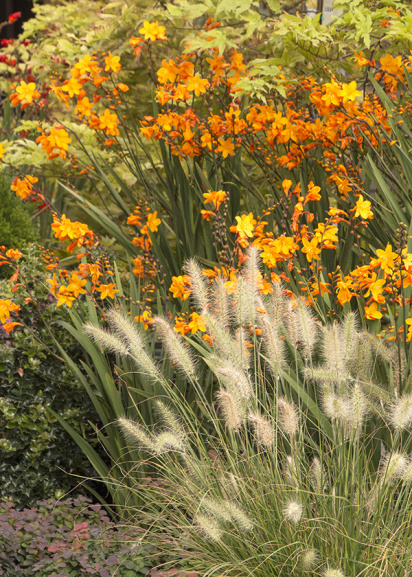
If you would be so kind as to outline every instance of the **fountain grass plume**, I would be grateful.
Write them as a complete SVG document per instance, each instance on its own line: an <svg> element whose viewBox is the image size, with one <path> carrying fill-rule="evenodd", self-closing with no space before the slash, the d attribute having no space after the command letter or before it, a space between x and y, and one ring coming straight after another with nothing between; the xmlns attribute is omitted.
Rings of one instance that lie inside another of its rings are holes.
<svg viewBox="0 0 412 577"><path fill-rule="evenodd" d="M265 417L257 412L251 412L248 416L248 421L252 426L254 431L254 435L256 440L259 445L268 449L272 449L274 442L274 424L272 420Z"/></svg>
<svg viewBox="0 0 412 577"><path fill-rule="evenodd" d="M93 339L93 341L100 345L104 349L110 352L125 356L125 357L130 356L130 352L128 348L120 338L108 331L90 323L83 324L84 331Z"/></svg>
<svg viewBox="0 0 412 577"><path fill-rule="evenodd" d="M222 327L217 319L208 313L204 313L204 318L210 333L215 342L214 347L219 355L231 360L231 362L241 370L247 370L249 366L249 360L239 349L238 344L233 340L229 331Z"/></svg>
<svg viewBox="0 0 412 577"><path fill-rule="evenodd" d="M299 431L299 417L297 407L293 403L289 402L284 399L278 397L277 404L279 416L279 424L282 429L289 437L292 440Z"/></svg>
<svg viewBox="0 0 412 577"><path fill-rule="evenodd" d="M303 357L312 363L312 355L318 339L318 324L315 315L310 307L304 304L302 301L298 300L297 307L295 313L296 320L298 327L298 331L300 350Z"/></svg>
<svg viewBox="0 0 412 577"><path fill-rule="evenodd" d="M274 378L277 378L281 373L286 364L286 348L284 340L281 337L278 326L271 320L263 316L262 319L263 334L262 343L266 358L266 362Z"/></svg>
<svg viewBox="0 0 412 577"><path fill-rule="evenodd" d="M203 274L202 270L198 264L195 259L189 259L186 263L184 268L188 275L191 277L192 283L191 285L192 291L191 297L196 305L201 311L206 310L209 306L210 302L209 297L209 290Z"/></svg>
<svg viewBox="0 0 412 577"><path fill-rule="evenodd" d="M225 281L222 277L218 277L213 283L214 297L214 312L215 316L219 319L219 323L223 330L229 331L230 326L232 318L232 312L230 308L230 301L231 299L228 294L225 286Z"/></svg>
<svg viewBox="0 0 412 577"><path fill-rule="evenodd" d="M157 452L156 444L152 437L143 426L138 423L134 422L133 420L122 417L117 420L117 422L123 433L125 437L129 442L133 444L137 444L148 451L153 453Z"/></svg>
<svg viewBox="0 0 412 577"><path fill-rule="evenodd" d="M245 416L245 409L242 410L242 404L238 398L229 391L220 390L217 394L220 409L222 413L228 428L234 431L239 431L243 424Z"/></svg>
<svg viewBox="0 0 412 577"><path fill-rule="evenodd" d="M189 348L186 345L184 340L180 335L176 333L170 325L164 318L156 316L154 319L154 323L157 333L165 347L169 356L175 365L188 379L193 381L196 380L196 366Z"/></svg>
<svg viewBox="0 0 412 577"><path fill-rule="evenodd" d="M402 431L408 428L412 423L412 394L405 394L401 397L397 398L390 408L389 411L389 418L390 422L396 431Z"/></svg>

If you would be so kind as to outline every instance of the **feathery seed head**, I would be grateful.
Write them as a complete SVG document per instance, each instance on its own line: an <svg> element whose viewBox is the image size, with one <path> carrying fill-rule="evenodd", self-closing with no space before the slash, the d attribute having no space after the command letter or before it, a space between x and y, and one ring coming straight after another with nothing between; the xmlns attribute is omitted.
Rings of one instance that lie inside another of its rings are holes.
<svg viewBox="0 0 412 577"><path fill-rule="evenodd" d="M203 316L208 327L208 331L215 341L215 348L219 355L223 356L230 360L237 367L242 370L247 370L249 366L249 360L247 356L243 355L238 346L237 342L232 340L230 333L224 328L220 324L217 320L208 313L204 313Z"/></svg>
<svg viewBox="0 0 412 577"><path fill-rule="evenodd" d="M278 326L270 319L263 317L262 319L263 333L262 343L266 355L269 368L273 376L277 378L281 372L285 364L285 345L284 340L280 338Z"/></svg>
<svg viewBox="0 0 412 577"><path fill-rule="evenodd" d="M255 412L248 415L248 420L253 427L256 441L262 446L269 449L273 447L274 441L274 429L272 421L262 416L261 414Z"/></svg>
<svg viewBox="0 0 412 577"><path fill-rule="evenodd" d="M345 577L345 575L343 571L339 569L333 568L328 567L323 573L323 577Z"/></svg>
<svg viewBox="0 0 412 577"><path fill-rule="evenodd" d="M306 571L313 569L318 562L318 554L316 550L312 549L307 549L309 550L304 551L302 555L302 559L303 567Z"/></svg>
<svg viewBox="0 0 412 577"><path fill-rule="evenodd" d="M313 351L317 341L318 333L318 325L314 314L311 308L299 300L296 312L296 321L298 324L298 332L302 355L305 359L311 360Z"/></svg>
<svg viewBox="0 0 412 577"><path fill-rule="evenodd" d="M292 500L288 502L283 511L284 517L289 521L295 525L299 524L302 517L303 511L303 507L298 501Z"/></svg>
<svg viewBox="0 0 412 577"><path fill-rule="evenodd" d="M285 317L286 309L286 301L285 297L283 293L284 288L281 282L272 283L273 288L273 292L265 301L266 307L268 311L269 318L274 325L279 330L280 327L283 327Z"/></svg>
<svg viewBox="0 0 412 577"><path fill-rule="evenodd" d="M156 452L159 454L170 451L185 452L186 448L184 441L182 438L168 431L166 431L157 435L154 440Z"/></svg>
<svg viewBox="0 0 412 577"><path fill-rule="evenodd" d="M380 473L381 483L391 483L402 478L405 473L410 462L407 457L403 454L398 452L394 452L387 454L383 460Z"/></svg>
<svg viewBox="0 0 412 577"><path fill-rule="evenodd" d="M185 376L191 380L196 379L196 371L195 364L190 353L185 345L183 338L173 330L169 323L163 318L156 316L154 319L154 323L158 334L165 346L170 357L173 362L182 372Z"/></svg>
<svg viewBox="0 0 412 577"><path fill-rule="evenodd" d="M395 402L392 406L390 410L390 422L396 431L400 431L404 430L410 426L412 422L412 394L408 394L401 397L397 398Z"/></svg>
<svg viewBox="0 0 412 577"><path fill-rule="evenodd" d="M104 349L117 354L125 356L129 356L129 352L126 346L119 338L108 331L94 325L90 323L83 324L84 331L98 344Z"/></svg>
<svg viewBox="0 0 412 577"><path fill-rule="evenodd" d="M279 413L279 417L280 425L284 432L292 439L299 430L299 418L296 406L282 398L277 398L277 404Z"/></svg>
<svg viewBox="0 0 412 577"><path fill-rule="evenodd" d="M156 408L159 414L170 429L174 434L183 439L186 435L181 421L174 411L161 400L157 399L155 402Z"/></svg>
<svg viewBox="0 0 412 577"><path fill-rule="evenodd" d="M287 338L295 348L299 342L300 336L300 331L299 320L297 311L294 307L294 303L292 301L288 301L286 305L285 324L287 332Z"/></svg>
<svg viewBox="0 0 412 577"><path fill-rule="evenodd" d="M195 259L191 259L186 262L185 268L185 272L191 277L192 281L192 297L195 302L196 306L202 311L207 309L209 305L209 294L208 287L201 269Z"/></svg>
<svg viewBox="0 0 412 577"><path fill-rule="evenodd" d="M234 524L237 524L242 531L248 532L253 529L253 524L244 511L236 504L232 501L225 501L224 506L226 510L229 514Z"/></svg>
<svg viewBox="0 0 412 577"><path fill-rule="evenodd" d="M194 522L206 537L214 541L220 541L222 537L223 533L222 529L220 527L218 522L214 519L205 515L198 513L194 518Z"/></svg>
<svg viewBox="0 0 412 577"><path fill-rule="evenodd" d="M133 444L137 444L141 446L145 449L151 452L156 452L156 446L152 438L144 428L139 424L131 420L122 417L118 419L118 423L126 439Z"/></svg>
<svg viewBox="0 0 412 577"><path fill-rule="evenodd" d="M238 326L247 325L255 326L256 312L255 295L253 289L244 277L239 275L237 279L236 287L234 295L235 310Z"/></svg>
<svg viewBox="0 0 412 577"><path fill-rule="evenodd" d="M412 462L410 459L406 467L402 476L402 481L406 483L411 483L412 481Z"/></svg>
<svg viewBox="0 0 412 577"><path fill-rule="evenodd" d="M350 401L351 405L351 410L352 418L350 424L351 428L359 430L362 426L363 422L368 410L367 400L363 392L361 385L357 381L353 387Z"/></svg>
<svg viewBox="0 0 412 577"><path fill-rule="evenodd" d="M224 390L220 390L217 394L217 397L219 401L219 406L222 412L227 426L230 430L238 431L242 426L245 415L245 411L239 399L229 392Z"/></svg>
<svg viewBox="0 0 412 577"><path fill-rule="evenodd" d="M219 323L223 330L228 331L230 326L231 318L232 311L229 305L230 299L225 286L225 281L220 275L215 281L213 285L215 298L214 299L214 305L216 317L219 319Z"/></svg>
<svg viewBox="0 0 412 577"><path fill-rule="evenodd" d="M208 497L204 497L201 502L201 507L207 511L207 513L216 519L225 522L231 522L231 515L227 510L224 502L213 499Z"/></svg>
<svg viewBox="0 0 412 577"><path fill-rule="evenodd" d="M310 477L312 486L314 491L319 494L323 492L326 488L327 483L325 477L325 471L322 469L320 461L316 456L312 462L310 470Z"/></svg>

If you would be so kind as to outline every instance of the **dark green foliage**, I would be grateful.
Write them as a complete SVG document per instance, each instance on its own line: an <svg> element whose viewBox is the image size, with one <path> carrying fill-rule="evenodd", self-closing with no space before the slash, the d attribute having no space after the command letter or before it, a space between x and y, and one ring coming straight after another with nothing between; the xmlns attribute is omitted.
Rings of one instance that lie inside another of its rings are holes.
<svg viewBox="0 0 412 577"><path fill-rule="evenodd" d="M29 205L18 198L14 194L10 189L11 181L7 176L0 174L0 245L4 245L7 248L24 248L30 242L35 241L38 237L37 229L30 216Z"/></svg>
<svg viewBox="0 0 412 577"><path fill-rule="evenodd" d="M147 574L154 563L154 550L152 546L140 542L141 533L137 530L117 530L100 505L91 505L89 500L82 497L61 502L53 500L43 501L36 508L16 511L12 502L0 503L0 577L77 577L93 574L103 577L137 577Z"/></svg>
<svg viewBox="0 0 412 577"><path fill-rule="evenodd" d="M95 440L91 436L92 431L87 422L91 414L96 422L87 397L59 354L53 340L54 336L73 360L78 361L81 352L75 340L54 321L65 317L64 311L55 308L54 297L48 293L44 265L33 250L29 249L20 263L19 282L26 285L13 294L7 281L1 281L0 290L3 298L10 298L21 306L18 320L26 325L8 335L0 332L0 499L12 498L17 507L32 506L40 500L53 496L61 496L82 481L76 475L88 477L91 473L87 461L53 415L51 409L66 419L82 435L94 444ZM28 293L33 301L23 303Z"/></svg>

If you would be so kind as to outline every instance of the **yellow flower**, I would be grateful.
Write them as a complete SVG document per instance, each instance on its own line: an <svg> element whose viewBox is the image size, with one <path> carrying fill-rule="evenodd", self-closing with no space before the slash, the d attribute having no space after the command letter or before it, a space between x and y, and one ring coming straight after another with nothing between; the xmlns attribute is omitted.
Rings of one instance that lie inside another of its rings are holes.
<svg viewBox="0 0 412 577"><path fill-rule="evenodd" d="M204 317L195 312L193 312L191 316L191 321L188 325L189 328L192 333L193 334L197 332L199 329L202 333L206 331L206 327L204 319Z"/></svg>
<svg viewBox="0 0 412 577"><path fill-rule="evenodd" d="M76 114L79 114L83 116L89 116L91 115L91 111L93 108L94 104L89 101L88 97L84 97L80 100L78 100L77 105L75 111Z"/></svg>
<svg viewBox="0 0 412 577"><path fill-rule="evenodd" d="M355 217L357 217L361 216L361 218L366 219L372 219L373 217L373 212L370 210L371 206L371 202L366 200L364 202L362 194L361 196L360 194L359 197L355 207Z"/></svg>
<svg viewBox="0 0 412 577"><path fill-rule="evenodd" d="M118 291L120 290L115 289L116 284L115 283L105 284L107 285L101 284L97 289L101 294L100 296L102 300L109 296L109 297L113 299L116 293L120 292Z"/></svg>
<svg viewBox="0 0 412 577"><path fill-rule="evenodd" d="M145 40L149 40L153 42L157 40L166 40L165 31L166 30L164 26L159 26L158 21L151 23L144 21L143 27L139 29L139 33L144 36Z"/></svg>
<svg viewBox="0 0 412 577"><path fill-rule="evenodd" d="M385 271L383 272L390 274L394 269L395 265L394 261L398 259L398 255L392 251L392 245L388 244L384 251L379 248L376 252L379 258L380 263L380 267Z"/></svg>
<svg viewBox="0 0 412 577"><path fill-rule="evenodd" d="M6 150L1 142L0 143L0 160L2 159L6 151Z"/></svg>
<svg viewBox="0 0 412 577"><path fill-rule="evenodd" d="M365 313L364 317L369 320L374 320L382 318L382 313L381 313L377 310L378 304L374 301L369 307L365 305L365 310L364 308Z"/></svg>
<svg viewBox="0 0 412 577"><path fill-rule="evenodd" d="M253 236L254 229L257 221L253 218L253 214L249 212L248 216L244 214L240 216L236 216L237 226L236 224L235 230L238 234L241 239L249 238Z"/></svg>
<svg viewBox="0 0 412 577"><path fill-rule="evenodd" d="M72 76L83 75L89 73L94 76L98 73L100 69L96 60L93 60L91 55L87 55L81 59L74 65L74 69L72 71Z"/></svg>
<svg viewBox="0 0 412 577"><path fill-rule="evenodd" d="M338 93L341 98L342 98L342 102L345 103L348 101L353 101L355 100L357 96L361 96L362 93L355 88L357 88L357 84L354 80L349 84L342 84L342 88Z"/></svg>
<svg viewBox="0 0 412 577"><path fill-rule="evenodd" d="M61 285L58 292L56 295L58 301L56 306L60 306L64 304L67 304L71 309L72 305L72 304L75 299L75 297L68 291L66 286Z"/></svg>
<svg viewBox="0 0 412 577"><path fill-rule="evenodd" d="M227 158L230 154L232 156L235 154L234 145L229 137L226 141L223 137L219 137L218 142L219 140L219 144L216 150L217 152L221 152L223 157L223 158Z"/></svg>
<svg viewBox="0 0 412 577"><path fill-rule="evenodd" d="M68 96L72 97L79 94L82 89L82 85L76 78L72 77L71 79L66 82L62 88L62 91L67 92Z"/></svg>
<svg viewBox="0 0 412 577"><path fill-rule="evenodd" d="M194 91L195 95L196 96L200 96L201 93L205 93L207 88L209 87L209 82L207 79L203 79L196 75L191 78L190 78L189 82L187 86L188 91Z"/></svg>
<svg viewBox="0 0 412 577"><path fill-rule="evenodd" d="M120 60L120 56L112 56L111 52L109 52L109 55L104 59L105 61L106 66L105 67L105 71L107 71L111 70L115 73L119 72L121 68Z"/></svg>
<svg viewBox="0 0 412 577"><path fill-rule="evenodd" d="M16 91L19 95L19 99L21 100L25 100L27 102L32 102L33 100L36 96L36 86L34 82L27 83L23 81L16 87Z"/></svg>
<svg viewBox="0 0 412 577"><path fill-rule="evenodd" d="M86 292L83 288L83 286L88 282L86 281L88 280L79 278L74 272L71 276L70 283L67 288L67 291L70 291L76 299L80 294L86 294Z"/></svg>
<svg viewBox="0 0 412 577"><path fill-rule="evenodd" d="M322 250L318 248L318 243L319 243L318 239L315 237L310 241L306 240L308 239L303 238L302 241L303 245L302 252L306 254L306 259L307 257L308 262L312 262L313 259L318 260L320 259L319 255L321 251Z"/></svg>
<svg viewBox="0 0 412 577"><path fill-rule="evenodd" d="M147 217L147 227L151 230L149 231L155 232L158 230L158 226L161 222L161 221L157 216L157 211L152 212L154 213L149 213Z"/></svg>

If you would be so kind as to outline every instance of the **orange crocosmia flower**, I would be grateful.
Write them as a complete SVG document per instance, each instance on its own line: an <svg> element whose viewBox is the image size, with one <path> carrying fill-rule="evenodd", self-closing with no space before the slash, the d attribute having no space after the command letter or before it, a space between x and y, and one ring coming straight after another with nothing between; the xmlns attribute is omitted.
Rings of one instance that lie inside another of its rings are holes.
<svg viewBox="0 0 412 577"><path fill-rule="evenodd" d="M364 52L360 51L358 54L355 50L353 59L356 61L356 68L358 68L358 69L363 66L370 65L371 65L371 62L361 54Z"/></svg>
<svg viewBox="0 0 412 577"><path fill-rule="evenodd" d="M78 100L77 105L75 109L75 113L80 115L83 116L89 116L91 115L91 111L94 106L94 104L89 101L88 97L83 97L82 99Z"/></svg>
<svg viewBox="0 0 412 577"><path fill-rule="evenodd" d="M142 257L135 257L137 258L133 259L134 268L133 272L136 277L139 277L143 275L145 271L144 262Z"/></svg>
<svg viewBox="0 0 412 577"><path fill-rule="evenodd" d="M142 217L140 213L140 211L138 207L137 206L134 212L134 213L127 218L127 224L138 226L140 227L142 223L141 224L141 219Z"/></svg>
<svg viewBox="0 0 412 577"><path fill-rule="evenodd" d="M207 221L210 221L210 217L215 216L215 212L213 211L212 211L201 209L201 212L200 210L203 219Z"/></svg>
<svg viewBox="0 0 412 577"><path fill-rule="evenodd" d="M130 90L130 89L126 84L122 83L118 83L116 88L122 92L126 92Z"/></svg>
<svg viewBox="0 0 412 577"><path fill-rule="evenodd" d="M83 288L83 286L88 282L86 281L88 280L79 278L77 274L73 273L70 279L70 283L67 288L67 291L72 293L75 298L76 298L81 294L86 294L86 292Z"/></svg>
<svg viewBox="0 0 412 577"><path fill-rule="evenodd" d="M77 78L72 77L67 81L65 81L65 83L62 87L62 91L67 93L70 98L74 97L75 95L79 95L82 89L83 83L79 82Z"/></svg>
<svg viewBox="0 0 412 577"><path fill-rule="evenodd" d="M150 23L148 21L144 21L143 27L139 29L139 33L143 35L145 39L154 42L158 40L167 40L165 33L166 28L163 26L159 26L158 21Z"/></svg>
<svg viewBox="0 0 412 577"><path fill-rule="evenodd" d="M321 195L318 193L322 190L319 186L315 186L313 182L310 182L308 186L308 193L305 197L305 198L304 202L313 201L317 201L321 200Z"/></svg>
<svg viewBox="0 0 412 577"><path fill-rule="evenodd" d="M11 190L15 192L17 197L24 199L33 193L33 184L38 183L38 178L30 175L26 175L23 179L16 177L13 181L11 186Z"/></svg>
<svg viewBox="0 0 412 577"><path fill-rule="evenodd" d="M337 243L339 239L337 238L338 227L334 224L329 224L319 223L318 227L315 230L315 235L319 242L322 243L322 248L336 249L336 246L332 243Z"/></svg>
<svg viewBox="0 0 412 577"><path fill-rule="evenodd" d="M66 289L68 288L62 285L63 286L60 286L59 290L55 295L57 299L58 302L57 302L56 306L61 306L64 304L66 304L71 308L75 298L72 293Z"/></svg>
<svg viewBox="0 0 412 577"><path fill-rule="evenodd" d="M351 298L356 294L351 292L351 287L352 289L350 282L345 282L341 280L337 282L338 291L337 298L338 302L343 306L346 302L350 302Z"/></svg>
<svg viewBox="0 0 412 577"><path fill-rule="evenodd" d="M340 86L336 82L332 81L331 83L326 83L322 86L324 93L321 98L324 103L328 106L337 106L341 103L340 90Z"/></svg>
<svg viewBox="0 0 412 577"><path fill-rule="evenodd" d="M292 181L287 179L284 179L282 183L282 187L284 191L284 192L286 195L289 191L292 185Z"/></svg>
<svg viewBox="0 0 412 577"><path fill-rule="evenodd" d="M355 207L355 217L359 217L359 216L363 219L372 219L374 215L372 211L371 210L371 202L366 200L363 200L363 196L359 194L359 197Z"/></svg>
<svg viewBox="0 0 412 577"><path fill-rule="evenodd" d="M206 326L205 321L203 316L195 312L193 312L191 316L191 321L188 325L188 327L192 333L193 334L197 332L198 330L202 332L206 332Z"/></svg>
<svg viewBox="0 0 412 577"><path fill-rule="evenodd" d="M385 271L383 272L390 274L394 270L395 266L395 260L399 259L398 254L392 251L392 245L388 244L384 251L378 248L376 252L379 258L380 267Z"/></svg>
<svg viewBox="0 0 412 577"><path fill-rule="evenodd" d="M120 57L118 56L113 56L110 51L109 52L108 56L106 56L104 60L105 62L105 71L114 71L112 72L117 73L121 70Z"/></svg>
<svg viewBox="0 0 412 577"><path fill-rule="evenodd" d="M194 91L195 95L196 96L200 96L200 94L205 93L207 89L210 85L209 81L207 79L203 79L196 75L192 77L191 77L187 85L187 89L190 93Z"/></svg>
<svg viewBox="0 0 412 577"><path fill-rule="evenodd" d="M0 322L3 324L8 320L10 319L10 313L13 312L18 312L21 306L14 303L9 299L0 299Z"/></svg>
<svg viewBox="0 0 412 577"><path fill-rule="evenodd" d="M92 56L88 54L82 58L74 65L74 69L72 71L72 75L76 77L79 75L81 76L89 73L93 76L97 75L100 70L98 63L95 59L94 61Z"/></svg>
<svg viewBox="0 0 412 577"><path fill-rule="evenodd" d="M46 279L47 282L51 285L50 287L50 291L54 294L55 294L60 285L56 280L56 273L53 273L53 275L52 279Z"/></svg>
<svg viewBox="0 0 412 577"><path fill-rule="evenodd" d="M304 238L302 240L303 248L301 249L304 254L305 252L308 262L312 262L312 260L319 260L319 255L322 250L318 248L319 240L315 237L310 241Z"/></svg>
<svg viewBox="0 0 412 577"><path fill-rule="evenodd" d="M364 310L365 314L364 317L365 318L369 320L376 320L382 318L382 314L378 309L378 304L375 302L371 302L373 303L369 306L365 306Z"/></svg>
<svg viewBox="0 0 412 577"><path fill-rule="evenodd" d="M361 96L362 94L361 92L357 90L357 85L356 81L352 81L351 83L347 84L342 84L342 88L339 92L339 96L341 97L344 104L349 101L353 101L355 100L357 96Z"/></svg>
<svg viewBox="0 0 412 577"><path fill-rule="evenodd" d="M16 327L14 326L23 326L23 324L18 322L6 322L2 327L8 335L14 328Z"/></svg>
<svg viewBox="0 0 412 577"><path fill-rule="evenodd" d="M162 62L162 67L157 71L158 79L161 84L174 83L176 79L179 74L180 70L172 59L169 59L169 63L165 58Z"/></svg>
<svg viewBox="0 0 412 577"><path fill-rule="evenodd" d="M389 54L385 55L387 56L381 58L380 61L382 70L396 76L399 75L399 72L403 72L402 65L402 56L394 57Z"/></svg>
<svg viewBox="0 0 412 577"><path fill-rule="evenodd" d="M110 112L109 108L106 108L103 115L99 115L99 129L104 130L107 134L115 136L120 134L120 133L117 127L119 122L116 114Z"/></svg>
<svg viewBox="0 0 412 577"><path fill-rule="evenodd" d="M143 324L144 330L148 329L150 325L154 324L154 320L151 316L151 315L150 311L146 310L145 310L142 315L140 315L133 318L137 322L142 322Z"/></svg>
<svg viewBox="0 0 412 577"><path fill-rule="evenodd" d="M183 317L175 317L175 320L174 331L179 333L183 336L184 336L191 331L188 324Z"/></svg>
<svg viewBox="0 0 412 577"><path fill-rule="evenodd" d="M226 200L226 194L223 190L220 190L216 191L210 191L206 193L202 193L205 199L204 204L211 203L219 210L220 204Z"/></svg>
<svg viewBox="0 0 412 577"><path fill-rule="evenodd" d="M114 283L110 283L108 284L102 284L98 286L96 290L101 293L100 297L103 301L106 297L109 297L114 300L115 294L119 292L119 290L115 289L116 284Z"/></svg>
<svg viewBox="0 0 412 577"><path fill-rule="evenodd" d="M88 266L89 272L92 276L92 281L95 285L97 283L100 276L102 276L101 267L97 264L93 264L89 263Z"/></svg>
<svg viewBox="0 0 412 577"><path fill-rule="evenodd" d="M366 283L362 283L361 286L367 285L368 289L364 296L368 297L370 294L374 301L383 304L386 300L381 296L383 291L383 287L386 281L383 279L376 280L376 273L373 273L372 277L371 282Z"/></svg>
<svg viewBox="0 0 412 577"><path fill-rule="evenodd" d="M40 94L37 92L35 83L33 82L27 83L21 80L21 83L15 87L17 101L15 104L15 99L13 99L13 95L10 97L12 101L13 106L16 106L19 102L32 103L35 99L40 97Z"/></svg>
<svg viewBox="0 0 412 577"><path fill-rule="evenodd" d="M240 216L236 216L237 225L234 227L236 232L242 240L247 237L252 238L254 230L257 222L254 218L252 212L247 215L244 214Z"/></svg>
<svg viewBox="0 0 412 577"><path fill-rule="evenodd" d="M157 211L152 212L154 213L149 213L147 216L147 226L150 230L150 231L154 232L158 231L158 226L161 222L161 219L157 218Z"/></svg>
<svg viewBox="0 0 412 577"><path fill-rule="evenodd" d="M15 249L10 249L6 251L6 255L7 257L13 259L11 260L16 260L20 259L23 255L19 250Z"/></svg>
<svg viewBox="0 0 412 577"><path fill-rule="evenodd" d="M223 157L223 158L227 158L230 154L232 157L235 153L235 148L230 138L226 139L226 141L223 137L219 137L218 141L219 143L218 147L216 149L217 152L221 152Z"/></svg>
<svg viewBox="0 0 412 577"><path fill-rule="evenodd" d="M190 287L192 282L191 277L187 275L177 276L172 276L172 284L169 289L170 292L172 292L174 298L181 298L184 302L188 298L191 293Z"/></svg>

